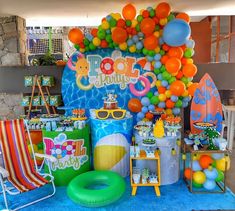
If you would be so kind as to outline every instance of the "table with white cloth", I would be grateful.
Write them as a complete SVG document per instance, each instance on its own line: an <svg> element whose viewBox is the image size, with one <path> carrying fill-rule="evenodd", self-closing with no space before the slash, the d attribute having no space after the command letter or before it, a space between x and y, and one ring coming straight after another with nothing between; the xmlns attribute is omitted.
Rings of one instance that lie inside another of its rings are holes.
<svg viewBox="0 0 235 211"><path fill-rule="evenodd" d="M233 147L234 134L234 130L235 118L235 105L229 105L225 106L225 108L228 114L228 129L227 133L228 147L231 151Z"/></svg>

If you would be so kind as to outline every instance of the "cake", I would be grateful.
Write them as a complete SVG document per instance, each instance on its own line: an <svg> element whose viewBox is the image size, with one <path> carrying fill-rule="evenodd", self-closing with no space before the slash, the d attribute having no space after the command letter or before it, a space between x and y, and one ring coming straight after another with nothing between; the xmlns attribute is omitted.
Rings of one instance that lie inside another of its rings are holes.
<svg viewBox="0 0 235 211"><path fill-rule="evenodd" d="M104 105L103 108L106 109L118 109L118 103L116 99L117 97L116 95L112 93L108 93L107 96L104 101Z"/></svg>

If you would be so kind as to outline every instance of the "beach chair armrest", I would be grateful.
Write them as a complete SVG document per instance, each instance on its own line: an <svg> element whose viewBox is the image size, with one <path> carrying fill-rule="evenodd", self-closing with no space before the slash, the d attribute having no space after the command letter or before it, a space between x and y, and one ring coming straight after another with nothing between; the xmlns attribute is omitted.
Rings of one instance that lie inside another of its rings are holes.
<svg viewBox="0 0 235 211"><path fill-rule="evenodd" d="M50 155L43 154L37 153L35 153L36 158L37 157L46 159L51 162L55 162L58 160L56 158Z"/></svg>
<svg viewBox="0 0 235 211"><path fill-rule="evenodd" d="M0 166L0 174L1 174L3 178L7 178L9 176L9 172L7 170Z"/></svg>

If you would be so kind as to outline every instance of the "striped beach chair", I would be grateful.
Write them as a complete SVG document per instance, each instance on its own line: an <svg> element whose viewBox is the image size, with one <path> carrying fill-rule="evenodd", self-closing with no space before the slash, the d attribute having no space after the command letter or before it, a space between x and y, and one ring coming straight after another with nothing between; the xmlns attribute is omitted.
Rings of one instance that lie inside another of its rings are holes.
<svg viewBox="0 0 235 211"><path fill-rule="evenodd" d="M0 166L0 181L2 188L2 192L6 209L10 209L7 199L7 194L15 195L19 193L30 191L45 185L51 182L52 188L52 193L43 197L15 208L13 210L17 210L48 198L55 194L55 190L54 179L51 173L50 162L55 162L56 158L46 155L34 153L33 147L29 131L23 120L16 119L18 120L12 120L0 121L0 144L3 162L4 166ZM49 173L40 173L41 167L39 170L36 163L35 155L36 156L44 159L43 164L48 164ZM33 159L30 156L29 150L27 145L26 140L25 126L26 126L30 144L32 149ZM6 184L12 184L9 186Z"/></svg>

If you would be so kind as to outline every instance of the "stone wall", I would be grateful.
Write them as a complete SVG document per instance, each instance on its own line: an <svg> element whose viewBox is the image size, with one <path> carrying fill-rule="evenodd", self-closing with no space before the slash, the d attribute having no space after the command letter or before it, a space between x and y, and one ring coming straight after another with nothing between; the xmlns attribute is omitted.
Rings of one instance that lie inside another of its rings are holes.
<svg viewBox="0 0 235 211"><path fill-rule="evenodd" d="M24 108L21 106L20 105L22 98L22 94L14 94L0 93L0 119L14 119L18 117L23 114L24 114Z"/></svg>
<svg viewBox="0 0 235 211"><path fill-rule="evenodd" d="M0 65L5 66L10 66L27 65L27 57L26 40L27 40L26 33L26 26L25 19L21 18L17 16L11 16L7 17L0 17Z"/></svg>

